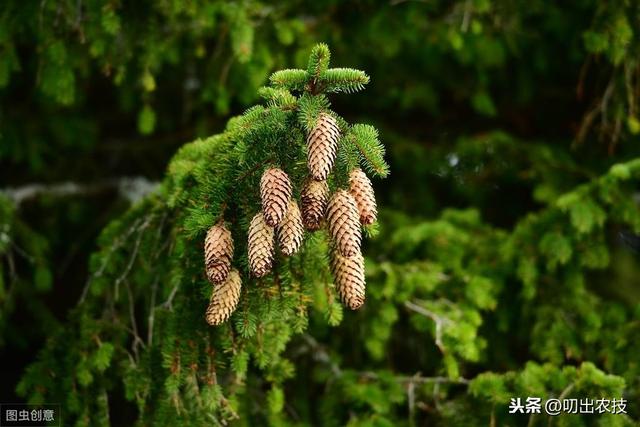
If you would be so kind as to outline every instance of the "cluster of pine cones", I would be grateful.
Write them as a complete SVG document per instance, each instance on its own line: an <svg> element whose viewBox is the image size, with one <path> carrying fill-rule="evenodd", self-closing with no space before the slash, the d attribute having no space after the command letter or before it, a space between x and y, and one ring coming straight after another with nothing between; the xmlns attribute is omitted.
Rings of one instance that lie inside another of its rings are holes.
<svg viewBox="0 0 640 427"><path fill-rule="evenodd" d="M333 115L322 113L307 139L309 176L305 182L300 197L301 209L292 197L292 185L286 173L278 168L270 168L263 173L260 184L262 210L253 217L248 230L248 258L251 271L255 277L263 277L272 270L276 239L283 255L290 256L298 251L304 238L304 230L315 231L321 228L326 221L332 241L331 265L337 290L343 303L351 309L358 309L365 301L365 289L364 258L361 253L361 225L370 225L378 219L374 192L370 180L359 167L350 172L348 190L339 189L330 197L327 179L335 162L340 136L340 130ZM223 223L219 222L210 228L205 239L205 262L207 278L214 286L209 306L206 312L206 321L213 326L226 321L236 308L240 296L241 280L239 272L231 267L234 247L232 236Z"/></svg>

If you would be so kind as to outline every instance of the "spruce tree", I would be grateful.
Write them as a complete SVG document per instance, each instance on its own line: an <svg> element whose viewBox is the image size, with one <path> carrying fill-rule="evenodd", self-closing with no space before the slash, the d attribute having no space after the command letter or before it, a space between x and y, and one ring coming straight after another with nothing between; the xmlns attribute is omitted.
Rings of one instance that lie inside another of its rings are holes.
<svg viewBox="0 0 640 427"><path fill-rule="evenodd" d="M360 96L338 95L340 113L374 123L383 131L393 169L390 180L375 182L379 199L380 235L363 243L364 259L346 258L328 244L326 216L330 195L347 188L355 200L362 224L373 218L365 192L335 181L360 167L371 176L386 173L386 165L374 159L358 165L348 153L364 138L374 138L377 129L369 125L335 126L354 143L335 150L328 138L335 128L328 122L314 147L316 172L333 171L332 185L294 175L292 192L308 232L298 253L287 258L281 248L297 246L296 227L274 228L272 247L259 246L265 277L253 279L249 270L247 230L263 205L253 184L252 213L240 206L204 208L203 201L225 199L230 168L246 169L237 151L238 128L184 147L174 160L160 189L114 222L102 233L83 300L60 328L49 310L56 299L70 299L85 273L60 273L61 259L80 236L67 229L67 217L91 223L102 214L92 201L44 196L26 209L14 195L0 199L0 349L46 345L18 387L25 399L61 403L66 425L126 425L136 417L141 425L393 425L628 426L640 420L638 256L631 247L640 233L638 203L638 59L640 42L638 2L470 0L447 2L278 2L80 2L73 0L22 2L6 0L0 18L0 173L10 187L31 181L90 180L132 172L156 178L178 142L218 130L229 112L255 103L256 90L276 68L299 62L317 40L327 40L342 62L365 67L375 82ZM507 414L511 397L627 399L626 414L565 415ZM306 86L305 69L274 74L274 86L260 91L268 104L289 102L280 82L288 80L298 109ZM227 245L211 246L206 260L203 252L207 231L218 224L233 231L233 261ZM366 268L366 303L355 312L343 312L337 298L358 307ZM318 126L318 120L298 129L301 146ZM330 93L337 70L325 73L326 91ZM310 157L295 155L301 171ZM262 169L248 177L258 186ZM353 82L342 89L358 89L363 83ZM284 167L277 161L257 168ZM73 261L84 267L85 254ZM52 337L45 345L40 330Z"/></svg>
<svg viewBox="0 0 640 427"><path fill-rule="evenodd" d="M91 257L92 272L81 300L71 316L70 324L50 338L37 363L30 367L18 389L34 403L65 396L66 423L84 425L105 424L109 417L108 396L122 388L127 399L136 402L140 424L167 425L209 425L212 421L222 424L262 409L254 393L266 391L269 410L275 414L282 403L282 383L294 374L293 364L281 354L294 334L305 331L310 308L322 314L329 324L337 324L343 316L338 293L349 308L358 309L364 301L364 266L360 248L360 215L353 197L348 194L350 172L361 168L376 176L385 176L388 170L377 132L366 125L350 125L330 108L328 93L351 93L363 88L370 78L361 70L329 68L330 51L321 43L312 50L306 70L284 70L272 74L270 85L259 90L266 102L229 121L224 133L185 145L172 159L161 187L107 227L100 237L101 249ZM339 197L351 198L352 209L333 215L330 205L324 222L327 229L303 235L302 216L310 215L304 202L301 214L296 204L309 179L327 186L336 207L341 204ZM347 259L333 280L328 261L332 251L340 251L339 259ZM357 274L359 288L355 296L349 286L351 274ZM329 134L321 134L329 122ZM257 368L261 375L248 375Z"/></svg>

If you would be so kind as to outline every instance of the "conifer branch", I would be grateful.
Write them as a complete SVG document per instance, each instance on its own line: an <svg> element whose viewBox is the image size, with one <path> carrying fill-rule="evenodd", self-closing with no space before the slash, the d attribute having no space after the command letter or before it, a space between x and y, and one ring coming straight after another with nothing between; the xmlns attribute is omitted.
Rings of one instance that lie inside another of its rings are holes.
<svg viewBox="0 0 640 427"><path fill-rule="evenodd" d="M321 113L326 112L329 108L330 104L328 98L323 95L311 96L305 93L298 101L299 110L298 111L299 120L307 133L311 132L314 128Z"/></svg>
<svg viewBox="0 0 640 427"><path fill-rule="evenodd" d="M123 282L125 282L128 275L130 273L138 255L140 248L140 244L145 230L151 222L151 216L148 216L137 229L138 235L136 239L130 256L125 268L114 282L115 294L115 299L118 300L118 293L119 285Z"/></svg>
<svg viewBox="0 0 640 427"><path fill-rule="evenodd" d="M328 47L325 43L320 43L313 48L309 59L307 71L306 71L312 84L316 84L320 77L327 69L329 65L330 59L330 52Z"/></svg>
<svg viewBox="0 0 640 427"><path fill-rule="evenodd" d="M169 294L167 298L160 306L165 309L169 311L172 311L173 307L173 301L175 297L176 296L180 286L178 282L172 289Z"/></svg>
<svg viewBox="0 0 640 427"><path fill-rule="evenodd" d="M133 336L132 349L134 353L136 361L138 362L140 361L138 347L146 348L146 345L143 339L141 338L137 324L135 312L134 301L133 293L130 286L129 281L125 280L125 286L127 291L129 311L129 320L131 325L130 330Z"/></svg>
<svg viewBox="0 0 640 427"><path fill-rule="evenodd" d="M308 74L303 70L299 69L285 69L273 73L270 78L270 82L272 86L293 91L304 91L308 78Z"/></svg>
<svg viewBox="0 0 640 427"><path fill-rule="evenodd" d="M350 126L332 109L325 90L350 92L363 85L363 73L346 69L328 70L329 54L325 46L318 46L311 57L308 70L284 70L271 75L271 87L259 90L266 102L229 121L223 133L184 145L173 158L155 195L145 198L104 230L99 239L100 249L92 259L91 272L69 329L49 342L42 361L33 372L46 368L59 351L60 341L81 351L71 355L72 365L90 365L80 373L83 387L112 390L97 373L112 365L114 371L125 369L123 382L127 395L134 397L141 411L140 421L151 423L166 414L197 426L208 413L222 424L241 415L234 410L237 400L227 401L224 392L236 399L244 391L249 363L266 371L275 394L266 396L280 412L286 404L278 393L280 385L291 375L291 366L284 354L287 342L308 324L308 307L325 298L312 292L312 286L327 290L337 281L343 304L356 310L365 299L365 265L360 246L362 219L355 196L336 187L361 160L362 153L346 136ZM319 229L329 221L334 242L340 241L342 261L331 277L328 257L331 246L322 238L306 238L303 226L308 225L311 206ZM111 360L91 365L95 345L86 350L82 341L85 328L104 339L101 348L116 348ZM306 346L315 359L328 365L337 378L343 373L319 343L307 335ZM217 382L208 366L199 366L205 356L211 364L224 363L232 380ZM342 308L330 292L327 298L330 324L335 325L342 319ZM345 152L344 167L334 165L338 149ZM39 380L32 374L23 389L29 392ZM96 400L86 389L78 393L87 403ZM202 354L205 348L215 348L218 358ZM149 355L159 355L162 363L149 363ZM384 153L370 150L371 163ZM305 203L302 207L301 194L309 182ZM334 197L330 217L327 212L332 191ZM97 317L111 322L91 322ZM319 81L326 71L327 81ZM207 324L218 328L209 332ZM226 364L227 354L234 359Z"/></svg>
<svg viewBox="0 0 640 427"><path fill-rule="evenodd" d="M140 225L144 220L141 218L137 218L133 223L122 235L115 237L113 243L109 248L108 252L104 256L103 262L100 265L87 279L79 300L77 304L82 304L87 296L91 284L94 279L101 277L109 265L111 258L115 252L123 246L128 240L130 236L138 230Z"/></svg>
<svg viewBox="0 0 640 427"><path fill-rule="evenodd" d="M364 169L370 173L385 178L389 173L389 167L384 159L385 151L384 145L378 140L378 132L373 126L361 124L356 124L351 127L349 134L350 140L357 148L361 156L361 163Z"/></svg>
<svg viewBox="0 0 640 427"><path fill-rule="evenodd" d="M297 98L291 94L288 90L283 88L261 87L258 92L260 96L268 102L268 105L282 108L284 110L295 110L297 107Z"/></svg>
<svg viewBox="0 0 640 427"><path fill-rule="evenodd" d="M448 319L438 315L432 311L427 309L422 306L410 301L405 301L404 306L410 310L427 317L431 319L435 324L435 343L442 353L446 353L446 349L443 343L443 327L446 323L450 323Z"/></svg>
<svg viewBox="0 0 640 427"><path fill-rule="evenodd" d="M246 170L243 174L237 177L237 182L243 181L263 168L274 161L274 157L270 157L268 158L263 160L255 165L250 169Z"/></svg>
<svg viewBox="0 0 640 427"><path fill-rule="evenodd" d="M350 94L364 89L365 85L369 83L369 77L363 71L347 68L333 68L324 72L320 78L321 86L326 92L335 93L341 92Z"/></svg>
<svg viewBox="0 0 640 427"><path fill-rule="evenodd" d="M151 292L151 296L149 304L149 312L147 322L147 345L150 346L153 344L153 337L155 317L156 304L156 300L158 289L159 283L159 279L156 275L156 278L153 282Z"/></svg>
<svg viewBox="0 0 640 427"><path fill-rule="evenodd" d="M303 334L303 338L309 346L310 351L314 356L315 359L321 362L326 364L330 366L331 371L335 377L341 377L342 371L338 364L336 364L323 346L319 344L315 338L308 334Z"/></svg>

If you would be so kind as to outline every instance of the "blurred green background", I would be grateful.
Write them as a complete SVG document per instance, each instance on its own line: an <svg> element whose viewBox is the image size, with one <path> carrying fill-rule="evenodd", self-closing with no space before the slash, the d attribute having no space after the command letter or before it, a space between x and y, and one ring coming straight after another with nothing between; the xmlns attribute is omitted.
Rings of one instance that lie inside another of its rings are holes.
<svg viewBox="0 0 640 427"><path fill-rule="evenodd" d="M562 195L583 185L597 186L596 193L605 194L606 173L624 177L636 171L610 167L640 157L640 2L583 0L569 2L502 0L426 1L209 1L4 1L0 6L0 189L5 191L0 204L0 402L18 400L14 390L24 369L78 299L87 281L89 256L101 229L161 179L170 158L184 142L221 132L229 118L258 102L257 89L266 83L271 71L304 66L312 45L325 41L332 49L332 65L364 69L372 78L366 90L354 95L335 95L333 108L347 119L376 125L387 148L391 177L374 183L382 214L381 235L404 240L427 232L424 249L404 245L402 240L377 239L367 249L373 278L390 273L385 263L439 259L445 266L458 256L466 267L476 241L482 269L500 256L500 241L512 240L514 253L534 246L541 249L511 272L515 283L497 297L501 301L519 300L519 308L487 305L489 313L480 333L499 347L485 349L488 355L474 360L468 373L520 369L527 360L574 365L587 361L628 381L626 391L638 410L640 279L635 235L640 231L637 180L627 180L610 209L597 199L561 199ZM567 265L574 258L587 266L578 292L563 296L557 289L567 280L562 269L539 267L544 263ZM438 236L465 249L430 253L429 246L438 248ZM474 229L458 243L461 233L447 234L450 224ZM552 331L566 314L581 313L561 331ZM441 214L452 207L470 215L462 219ZM504 325L522 321L518 330L507 330ZM526 227L540 215L541 228ZM607 333L616 335L615 342L602 343ZM544 313L532 313L543 305L547 303ZM600 252L586 253L594 245ZM414 359L416 370L425 368Z"/></svg>

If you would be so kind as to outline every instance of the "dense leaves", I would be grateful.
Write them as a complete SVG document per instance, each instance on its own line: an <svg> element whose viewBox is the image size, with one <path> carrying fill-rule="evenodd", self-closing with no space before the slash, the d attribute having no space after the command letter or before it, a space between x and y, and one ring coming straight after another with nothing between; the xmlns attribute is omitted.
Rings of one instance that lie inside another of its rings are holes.
<svg viewBox="0 0 640 427"><path fill-rule="evenodd" d="M261 2L5 2L0 17L0 175L13 185L29 180L86 179L132 171L159 176L173 152L159 191L119 216L100 234L97 250L90 255L88 286L60 329L44 304L53 279L56 290L72 283L58 280L44 234L55 243L73 237L27 226L23 207L0 199L0 343L27 339L15 327L21 306L50 337L17 389L30 402L62 402L69 423L80 425L224 425L519 425L621 426L638 424L640 328L638 185L640 181L638 107L640 28L638 2L481 0L413 2ZM307 238L298 257L278 261L275 276L245 286L239 310L227 326L210 329L202 318L210 290L203 276L201 245L205 230L216 220L230 191L242 195L243 204L229 208L245 230L250 218L243 213L259 206L255 191L263 158L271 156L298 180L304 168L291 162L301 140L331 103L356 125L339 124L343 132L336 166L340 175L355 165L386 181L374 180L382 225L364 231L378 237L367 245L367 303L358 313L343 312L332 289L323 234ZM511 397L627 399L627 414L552 417L507 414ZM56 218L49 202L37 202L38 218ZM332 47L321 45L307 62L310 47L321 40ZM366 70L329 69L330 62ZM386 144L391 169L386 165L380 140ZM262 98L265 103L229 119ZM74 286L85 286L83 274Z"/></svg>

